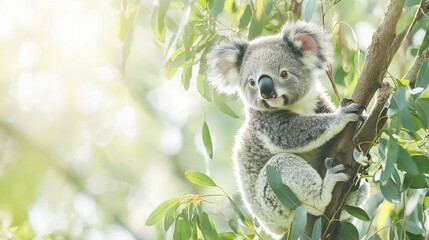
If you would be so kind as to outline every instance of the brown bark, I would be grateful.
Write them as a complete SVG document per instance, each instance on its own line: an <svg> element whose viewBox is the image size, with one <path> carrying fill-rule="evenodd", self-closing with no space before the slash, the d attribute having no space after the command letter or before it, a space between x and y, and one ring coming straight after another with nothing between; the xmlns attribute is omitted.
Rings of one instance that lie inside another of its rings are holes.
<svg viewBox="0 0 429 240"><path fill-rule="evenodd" d="M396 25L401 15L404 6L405 0L391 0L388 4L383 20L373 36L372 42L368 49L361 73L351 99L356 102L367 106L373 97L377 90L379 90L377 102L367 120L360 129L358 123L350 123L346 127L339 135L332 140L327 156L335 158L340 162L351 167L351 171L346 172L353 177L353 181L346 183L338 183L334 190L332 199L325 211L326 218L322 219L323 239L338 239L340 228L339 222L333 220L338 219L344 204L344 200L347 196L356 180L356 175L362 167L353 160L353 149L357 148L361 150L366 154L374 143L386 119L384 116L387 110L384 106L392 91L391 87L382 84L388 67L394 55L411 29L415 22L404 33L396 34ZM317 219L313 216L309 216L308 223L306 229L307 233L311 233L314 222ZM416 15L415 21L420 17ZM421 8L427 9L426 5ZM358 129L358 134L354 136Z"/></svg>
<svg viewBox="0 0 429 240"><path fill-rule="evenodd" d="M357 123L352 123L347 126L345 130L334 139L328 152L328 156L334 157L344 164L352 167L352 171L348 172L353 178L352 183L340 183L334 188L332 201L325 211L328 220L324 219L323 224L324 233L323 236L327 239L338 239L340 228L339 222L333 220L338 219L344 205L344 201L350 191L352 185L357 180L356 175L362 167L353 160L353 149L357 148L366 154L378 137L382 127L386 120L385 114L387 110L384 106L392 91L391 87L382 84L387 69L405 37L409 34L416 21L428 10L429 6L428 2L422 4L420 9L417 13L414 20L408 30L399 34L395 33L397 23L401 15L404 6L405 0L390 0L385 15L380 25L374 35L363 65L362 71L355 89L351 97L355 102L363 104L367 106L377 90L379 91L377 102L371 112L367 120L359 130ZM410 69L408 77L412 78L416 76L419 68L423 62L418 57L415 64ZM314 223L314 217L311 217L306 230L311 230Z"/></svg>

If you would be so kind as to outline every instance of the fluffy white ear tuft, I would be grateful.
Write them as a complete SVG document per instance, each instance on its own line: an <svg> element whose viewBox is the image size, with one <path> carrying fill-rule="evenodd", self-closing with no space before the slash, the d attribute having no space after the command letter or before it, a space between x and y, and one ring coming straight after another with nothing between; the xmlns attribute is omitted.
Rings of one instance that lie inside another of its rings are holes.
<svg viewBox="0 0 429 240"><path fill-rule="evenodd" d="M283 36L283 40L291 47L294 53L303 58L304 62L313 67L317 69L326 69L328 65L332 63L333 59L332 58L333 53L330 36L326 33L322 27L315 24L298 21L294 23L289 23L283 26L282 32Z"/></svg>
<svg viewBox="0 0 429 240"><path fill-rule="evenodd" d="M207 78L211 85L215 87L218 91L223 93L232 94L236 92L236 88L238 85L239 79L239 71L244 54L247 48L248 42L235 40L230 42L224 42L217 45L214 48L207 56L207 70L206 68Z"/></svg>

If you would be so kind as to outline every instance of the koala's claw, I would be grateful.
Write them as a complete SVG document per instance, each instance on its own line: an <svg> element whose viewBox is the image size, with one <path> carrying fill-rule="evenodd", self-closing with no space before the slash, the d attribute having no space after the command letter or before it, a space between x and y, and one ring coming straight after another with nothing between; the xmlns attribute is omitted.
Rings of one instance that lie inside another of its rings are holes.
<svg viewBox="0 0 429 240"><path fill-rule="evenodd" d="M356 103L352 100L347 98L343 98L342 100L341 98L340 104L341 108L351 108L355 110L355 111L366 110L366 106L365 106L361 104Z"/></svg>
<svg viewBox="0 0 429 240"><path fill-rule="evenodd" d="M337 181L341 181L344 182L349 181L350 177L348 174L341 172L346 169L345 165L341 164L337 164L335 159L333 158L326 158L325 163L325 165L327 169L327 173L335 179L336 183Z"/></svg>
<svg viewBox="0 0 429 240"><path fill-rule="evenodd" d="M354 101L350 99L346 98L344 98L340 100L340 105L341 107L345 107L350 104L353 103L354 103Z"/></svg>
<svg viewBox="0 0 429 240"><path fill-rule="evenodd" d="M331 168L335 167L336 164L337 166L336 161L334 158L326 158L325 161L325 165L327 169L331 169Z"/></svg>

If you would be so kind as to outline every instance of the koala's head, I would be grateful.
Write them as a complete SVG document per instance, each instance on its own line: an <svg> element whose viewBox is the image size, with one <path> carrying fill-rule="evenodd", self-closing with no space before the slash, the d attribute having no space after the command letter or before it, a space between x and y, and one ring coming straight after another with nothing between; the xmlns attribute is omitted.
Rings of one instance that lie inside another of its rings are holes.
<svg viewBox="0 0 429 240"><path fill-rule="evenodd" d="M230 94L238 92L244 103L253 108L261 110L272 110L285 108L303 98L316 83L318 73L325 69L332 61L332 49L329 36L325 32L322 27L309 23L298 22L285 25L279 34L271 36L262 37L249 42L244 40L234 40L218 44L209 54L207 60L207 75L210 82L219 92Z"/></svg>

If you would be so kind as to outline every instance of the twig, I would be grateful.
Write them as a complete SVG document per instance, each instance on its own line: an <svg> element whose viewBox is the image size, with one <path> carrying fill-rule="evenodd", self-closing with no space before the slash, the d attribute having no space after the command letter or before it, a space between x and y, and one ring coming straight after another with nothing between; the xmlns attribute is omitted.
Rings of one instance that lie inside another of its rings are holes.
<svg viewBox="0 0 429 240"><path fill-rule="evenodd" d="M417 76L423 62L428 58L429 58L429 51L428 49L424 51L423 51L421 55L416 56L416 57L412 65L403 78L403 79L407 79L410 80L410 87L413 88L415 87L416 83Z"/></svg>
<svg viewBox="0 0 429 240"><path fill-rule="evenodd" d="M336 85L334 81L332 66L330 64L328 67L328 70L326 70L326 73L330 81L335 94L337 98L338 102L342 99L341 98L337 89Z"/></svg>

